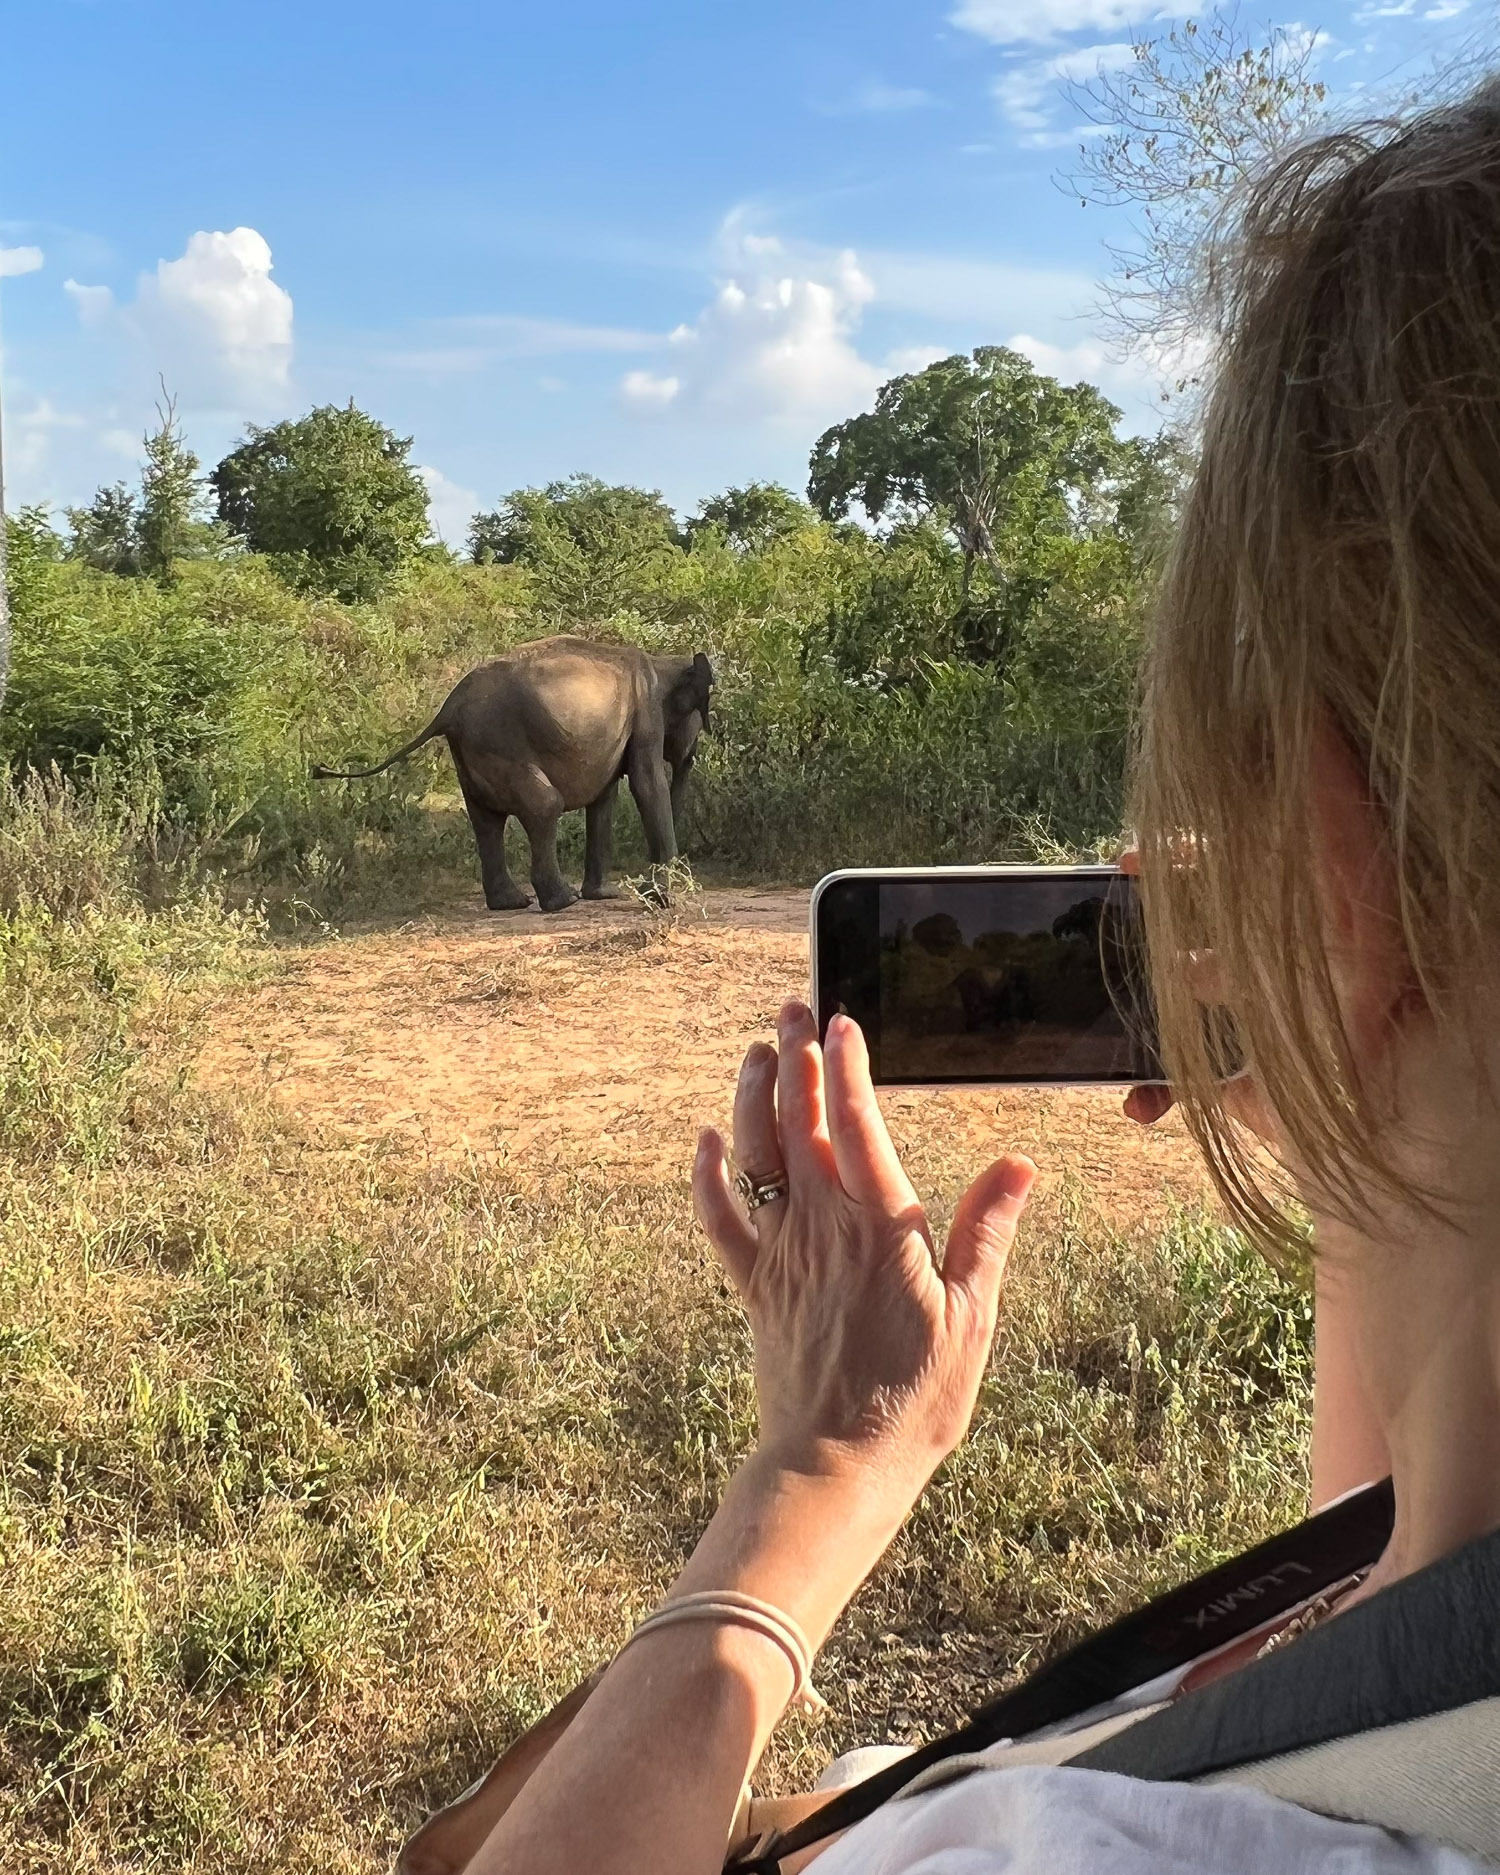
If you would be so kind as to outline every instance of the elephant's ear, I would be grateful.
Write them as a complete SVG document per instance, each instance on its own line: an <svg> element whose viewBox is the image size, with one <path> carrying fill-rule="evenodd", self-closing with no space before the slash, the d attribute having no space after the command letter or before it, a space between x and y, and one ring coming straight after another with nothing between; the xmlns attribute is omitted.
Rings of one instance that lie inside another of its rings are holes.
<svg viewBox="0 0 1500 1875"><path fill-rule="evenodd" d="M706 653L700 651L695 654L693 665L693 674L699 700L703 728L707 730L709 726L711 695L715 679L713 667Z"/></svg>

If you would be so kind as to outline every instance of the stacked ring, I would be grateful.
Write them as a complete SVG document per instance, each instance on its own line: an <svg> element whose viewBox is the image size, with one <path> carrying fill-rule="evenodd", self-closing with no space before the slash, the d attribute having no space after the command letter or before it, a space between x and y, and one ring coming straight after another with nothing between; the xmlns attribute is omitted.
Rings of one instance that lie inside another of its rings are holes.
<svg viewBox="0 0 1500 1875"><path fill-rule="evenodd" d="M782 1171L760 1178L754 1178L747 1172L741 1171L736 1174L734 1181L735 1189L745 1203L748 1212L753 1212L763 1205L786 1197L788 1189L787 1174Z"/></svg>

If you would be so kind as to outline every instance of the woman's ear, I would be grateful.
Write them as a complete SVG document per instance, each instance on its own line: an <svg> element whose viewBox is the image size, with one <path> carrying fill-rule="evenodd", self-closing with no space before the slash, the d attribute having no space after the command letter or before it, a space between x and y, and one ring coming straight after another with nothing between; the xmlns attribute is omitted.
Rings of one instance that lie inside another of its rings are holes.
<svg viewBox="0 0 1500 1875"><path fill-rule="evenodd" d="M1328 960L1349 1041L1359 1065L1373 1065L1410 998L1415 979L1400 914L1395 864L1386 817L1370 790L1367 773L1330 718L1321 712L1313 732L1309 763L1310 822L1316 876L1327 938Z"/></svg>

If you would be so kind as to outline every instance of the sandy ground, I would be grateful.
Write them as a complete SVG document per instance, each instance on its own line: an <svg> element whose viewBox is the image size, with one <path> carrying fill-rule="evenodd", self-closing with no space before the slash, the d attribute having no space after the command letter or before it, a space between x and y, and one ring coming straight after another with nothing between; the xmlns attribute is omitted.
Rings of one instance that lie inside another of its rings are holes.
<svg viewBox="0 0 1500 1875"><path fill-rule="evenodd" d="M665 931L632 902L579 903L563 914L490 914L478 906L291 951L278 978L221 1006L211 1022L198 1073L210 1086L263 1086L316 1128L332 1150L472 1157L537 1177L582 1170L640 1179L682 1174L699 1124L726 1124L737 1063L749 1042L768 1035L781 999L807 993L807 895L803 892L710 890ZM1192 1149L1173 1120L1146 1133L1121 1118L1118 1094L1100 1090L963 1090L889 1091L881 1101L918 1186L960 1157L979 1165L1006 1146L1031 1152L1049 1182L1072 1171L1120 1221L1157 1213L1171 1191L1196 1193L1203 1185Z"/></svg>

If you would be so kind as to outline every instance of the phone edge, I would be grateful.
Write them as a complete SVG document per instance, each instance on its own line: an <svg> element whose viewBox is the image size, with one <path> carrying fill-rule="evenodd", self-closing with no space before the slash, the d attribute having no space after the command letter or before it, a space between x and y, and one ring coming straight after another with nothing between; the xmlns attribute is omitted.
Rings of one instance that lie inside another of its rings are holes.
<svg viewBox="0 0 1500 1875"><path fill-rule="evenodd" d="M810 892L808 920L809 970L809 1005L818 1035L824 1032L818 1001L817 909L825 888L849 878L921 877L936 874L953 877L1052 875L1067 872L1119 876L1118 862L1083 862L1078 864L1050 865L1031 862L1002 862L991 864L952 866L870 867L839 868L820 877ZM911 1091L942 1091L971 1088L983 1091L1040 1090L1063 1088L1092 1088L1125 1092L1136 1086L1162 1084L1158 1082L1054 1078L1046 1080L967 1081L876 1081L876 1090Z"/></svg>

